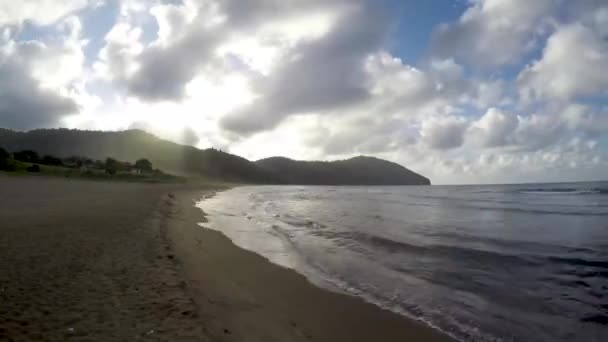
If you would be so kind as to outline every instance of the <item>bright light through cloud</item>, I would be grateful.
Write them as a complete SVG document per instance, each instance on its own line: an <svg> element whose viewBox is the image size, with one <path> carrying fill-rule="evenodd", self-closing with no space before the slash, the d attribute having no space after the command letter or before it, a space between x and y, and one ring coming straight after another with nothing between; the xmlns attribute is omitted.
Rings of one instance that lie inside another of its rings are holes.
<svg viewBox="0 0 608 342"><path fill-rule="evenodd" d="M184 104L192 110L188 115L189 121L195 124L198 122L214 121L231 112L250 103L255 99L255 95L251 91L247 78L239 74L224 75L219 79L213 80L203 77L197 78L187 85L187 92L191 98ZM202 119L206 121L198 121Z"/></svg>

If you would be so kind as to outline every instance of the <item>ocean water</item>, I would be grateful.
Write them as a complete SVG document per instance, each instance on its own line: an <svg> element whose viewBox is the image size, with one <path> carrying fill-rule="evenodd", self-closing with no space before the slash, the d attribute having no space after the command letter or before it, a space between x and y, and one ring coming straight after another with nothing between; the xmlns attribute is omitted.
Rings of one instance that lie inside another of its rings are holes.
<svg viewBox="0 0 608 342"><path fill-rule="evenodd" d="M463 341L608 341L608 183L574 183L483 186L382 187L263 186L234 188L198 203L210 217L204 226L221 231L241 247L257 252L272 261L300 272L315 284L332 290L359 296L370 302L426 323Z"/></svg>

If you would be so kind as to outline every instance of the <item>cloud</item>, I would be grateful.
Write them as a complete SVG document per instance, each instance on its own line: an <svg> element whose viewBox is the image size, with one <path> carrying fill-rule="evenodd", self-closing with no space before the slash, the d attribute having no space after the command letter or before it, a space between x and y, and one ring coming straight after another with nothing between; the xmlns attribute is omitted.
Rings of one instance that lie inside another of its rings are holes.
<svg viewBox="0 0 608 342"><path fill-rule="evenodd" d="M0 125L21 130L34 128L59 126L61 117L78 112L78 104L71 96L77 92L72 85L73 81L81 76L84 59L81 48L79 21L71 16L59 24L60 34L56 37L60 43L55 42L50 44L35 40L29 41L15 41L9 36L4 36L4 41L0 41Z"/></svg>
<svg viewBox="0 0 608 342"><path fill-rule="evenodd" d="M386 52L381 51L367 57L365 63L369 96L355 106L347 106L334 109L330 112L314 111L304 116L297 116L298 120L292 120L295 116L291 116L281 122L274 128L266 131L278 135L296 122L311 121L316 124L300 126L298 134L306 137L302 142L309 148L314 149L325 156L339 156L357 154L382 154L391 153L411 145L417 144L420 138L420 121L430 116L444 115L449 118L453 110L450 106L451 99L456 99L469 90L469 82L462 82L463 73L462 68L450 60L433 62L428 71L415 68L392 56Z"/></svg>
<svg viewBox="0 0 608 342"><path fill-rule="evenodd" d="M510 96L510 85L502 79L494 79L496 80L481 81L472 86L472 94L471 103L481 109L485 109L500 105L512 105L514 101Z"/></svg>
<svg viewBox="0 0 608 342"><path fill-rule="evenodd" d="M5 25L19 25L26 21L30 22L37 25L50 25L73 12L83 8L94 1L82 0L21 0L17 1L13 0L0 0L0 26Z"/></svg>
<svg viewBox="0 0 608 342"><path fill-rule="evenodd" d="M512 143L512 134L515 132L519 125L519 121L516 115L494 108L490 108L482 117L473 124L469 132L471 138L479 141L482 147L501 147Z"/></svg>
<svg viewBox="0 0 608 342"><path fill-rule="evenodd" d="M561 119L570 130L582 132L585 135L592 137L600 137L608 133L608 113L606 109L599 109L586 105L576 104L568 105L561 114Z"/></svg>
<svg viewBox="0 0 608 342"><path fill-rule="evenodd" d="M537 176L544 167L570 168L569 162L592 169L599 151L582 148L605 134L602 118L606 112L592 105L574 111L577 97L591 92L574 92L580 95L557 97L549 91L529 99L537 101L532 105L526 100L524 89L551 85L552 80L523 83L523 75L514 83L511 74L524 74L543 59L552 48L552 39L566 27L580 24L602 38L603 12L593 0L570 2L547 0L534 1L474 0L459 20L436 29L429 59L415 65L387 50L386 39L392 32L393 14L377 10L376 3L361 1L312 1L232 0L201 2L192 0L181 3L159 3L125 9L110 35L98 62L98 74L107 74L127 105L114 120L124 123L129 116L152 124L152 130L175 141L183 142L183 126L191 126L200 138L199 147L218 146L253 159L276 155L300 158L341 158L358 154L370 154L399 161L441 182L510 179L516 175ZM147 24L151 19L159 25L156 37ZM572 152L571 141L579 141L579 156ZM546 74L557 77L562 70L547 70ZM574 51L571 60L579 59L580 51ZM565 46L582 47L571 40ZM525 59L539 54L538 61Z"/></svg>
<svg viewBox="0 0 608 342"><path fill-rule="evenodd" d="M265 0L251 0L247 1L235 0L223 0L214 3L220 8L218 12L223 14L227 23L234 28L238 30L243 30L258 29L259 27L268 23L273 23L278 20L293 19L311 12L315 12L339 9L344 9L343 6L362 2L358 0L289 0L285 1Z"/></svg>
<svg viewBox="0 0 608 342"><path fill-rule="evenodd" d="M78 108L73 100L46 89L40 87L37 80L32 77L29 70L23 64L13 60L0 62L0 126L23 130L47 127L53 127L58 125L61 116L75 112Z"/></svg>
<svg viewBox="0 0 608 342"><path fill-rule="evenodd" d="M567 136L564 131L565 127L562 120L551 115L545 114L533 114L528 116L519 116L519 125L514 137L514 143L518 150L527 151L538 151L558 142Z"/></svg>
<svg viewBox="0 0 608 342"><path fill-rule="evenodd" d="M199 68L207 62L215 46L221 38L221 32L213 32L206 29L197 28L193 29L184 36L168 47L154 46L148 49L137 58L140 67L127 82L127 86L130 93L142 99L150 101L169 100L181 100L185 95L185 85L197 75Z"/></svg>
<svg viewBox="0 0 608 342"><path fill-rule="evenodd" d="M118 21L113 27L104 37L106 44L99 52L98 60L93 65L97 78L109 81L114 81L114 83L122 86L132 74L136 71L137 65L135 65L134 60L143 50L143 46L140 40L142 33L141 28L133 26L127 22Z"/></svg>
<svg viewBox="0 0 608 342"><path fill-rule="evenodd" d="M520 73L518 80L522 97L527 100L544 99L553 99L568 101L583 96L608 95L608 75L601 70L608 70L608 42L597 32L579 23L561 27L549 38L541 58L533 63Z"/></svg>
<svg viewBox="0 0 608 342"><path fill-rule="evenodd" d="M552 21L551 15L559 1L553 0L472 0L471 5L463 14L456 23L442 25L436 30L433 40L433 49L436 54L445 58L454 57L460 60L466 61L475 66L490 68L517 63L528 52L537 44L540 37L549 28Z"/></svg>
<svg viewBox="0 0 608 342"><path fill-rule="evenodd" d="M323 36L315 39L302 41L287 53L283 63L276 68L271 75L257 80L254 91L260 96L250 107L230 115L223 119L221 124L224 129L244 134L253 133L274 127L289 115L318 111L326 111L345 106L352 106L369 98L368 75L365 71L365 63L367 56L380 48L390 26L383 12L361 5L343 12L339 20L335 22L329 32Z"/></svg>
<svg viewBox="0 0 608 342"><path fill-rule="evenodd" d="M180 5L170 4L161 4L153 7L148 11L158 23L158 36L156 40L136 53L129 62L135 66L132 73L123 73L121 81L125 83L129 93L145 101L181 101L186 95L186 85L195 78L204 68L215 60L215 51L220 43L226 40L229 34L229 27L221 20L222 16L217 7L194 1L188 1ZM128 23L129 15L125 19Z"/></svg>
<svg viewBox="0 0 608 342"><path fill-rule="evenodd" d="M186 87L201 74L228 72L226 64L239 69L247 69L251 51L230 52L230 46L243 46L245 38L256 51L271 45L294 44L293 31L316 31L306 27L297 27L301 17L313 16L348 7L344 0L320 1L296 1L280 2L265 0L239 1L225 0L208 2L186 1L180 4L168 3L156 4L150 7L123 4L120 18L112 30L106 37L106 46L102 49L97 67L99 75L113 81L131 95L150 102L169 101L180 102L188 96ZM154 19L158 26L157 39L149 43L143 42L143 25L139 22Z"/></svg>
<svg viewBox="0 0 608 342"><path fill-rule="evenodd" d="M315 138L308 141L308 145L319 147L325 155L333 155L372 154L390 152L416 142L418 138L418 132L411 129L402 121L394 118L370 117L360 116L349 119L340 119L339 122L326 122L324 128L315 127L314 129L320 133Z"/></svg>
<svg viewBox="0 0 608 342"><path fill-rule="evenodd" d="M542 177L543 171L555 179L574 174L573 164L590 177L606 164L607 113L604 103L608 81L601 71L607 69L608 5L596 0L467 0L469 6L456 21L430 29L434 32L429 51L422 51L421 61L408 60L409 41L396 36L399 17L381 2L362 0L200 0L160 1L122 0L100 8L93 17L85 8L101 1L39 1L35 12L30 1L5 2L14 15L0 14L0 124L22 129L66 125L70 127L113 130L138 126L169 140L204 147L217 147L254 159L276 155L302 159L340 159L363 153L397 161L440 182L504 181Z"/></svg>
<svg viewBox="0 0 608 342"><path fill-rule="evenodd" d="M572 139L586 139L600 137L608 132L608 118L604 110L598 109L591 106L573 103L567 106L557 113L547 113L527 115L518 115L501 109L491 108L481 117L476 121L472 123L467 132L467 142L471 143L470 148L502 148L502 152L541 151L554 145Z"/></svg>
<svg viewBox="0 0 608 342"><path fill-rule="evenodd" d="M464 143L464 135L469 125L467 121L458 117L451 116L449 117L433 117L426 120L422 123L421 131L422 141L432 149L439 150L446 150L458 148Z"/></svg>
<svg viewBox="0 0 608 342"><path fill-rule="evenodd" d="M370 55L367 61L366 67L372 81L371 93L376 99L380 98L389 103L393 108L385 108L391 110L407 108L414 108L425 105L436 97L435 93L438 87L430 76L422 70L406 64L402 60L391 55L385 52Z"/></svg>

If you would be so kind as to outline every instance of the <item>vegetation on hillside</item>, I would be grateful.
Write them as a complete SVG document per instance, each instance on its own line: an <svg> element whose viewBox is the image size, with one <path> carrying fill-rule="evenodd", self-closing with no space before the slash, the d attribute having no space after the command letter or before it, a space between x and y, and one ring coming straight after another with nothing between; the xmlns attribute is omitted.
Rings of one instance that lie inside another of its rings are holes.
<svg viewBox="0 0 608 342"><path fill-rule="evenodd" d="M5 171L13 171L13 168L10 167L10 155L5 149L1 148L0 149L0 170Z"/></svg>
<svg viewBox="0 0 608 342"><path fill-rule="evenodd" d="M45 155L41 158L36 151L30 150L17 151L11 154L3 148L0 148L0 171L16 172L41 173L49 175L57 175L69 177L106 178L125 180L156 181L165 181L178 180L178 177L166 174L158 169L154 169L152 163L148 160L144 158L138 159L134 164L127 162L122 162L112 158L108 158L104 161L91 159L86 157L73 156L65 158L61 158L50 155Z"/></svg>
<svg viewBox="0 0 608 342"><path fill-rule="evenodd" d="M345 160L329 162L311 161L297 161L286 158L276 157L259 160L255 164L274 174L280 182L290 184L317 185L430 185L429 179L411 171L398 164L376 158L361 156Z"/></svg>
<svg viewBox="0 0 608 342"><path fill-rule="evenodd" d="M331 185L421 185L430 184L429 180L397 164L371 157L358 157L343 161L327 162L304 162L275 157L254 162L231 154L214 149L201 150L191 146L186 146L167 141L140 130L132 130L120 132L108 132L59 129L47 129L22 132L0 129L0 145L9 151L26 152L24 158L40 159L29 152L34 151L47 157L47 166L55 158L61 159L62 165L73 168L103 169L109 175L124 173L125 169L137 172L150 172L152 164L171 174L219 181L267 184L308 184ZM136 160L135 164L127 166L123 165L119 160Z"/></svg>
<svg viewBox="0 0 608 342"><path fill-rule="evenodd" d="M64 158L76 155L81 156L86 156L95 160L104 160L109 157L118 160L134 160L145 158L159 168L171 174L190 177L200 177L237 182L262 183L275 183L270 175L246 159L213 149L200 150L194 147L181 145L164 140L140 130L132 130L120 132L109 132L57 129L44 129L25 132L18 132L7 130L0 130L0 145L10 151L34 150L40 153L52 155Z"/></svg>

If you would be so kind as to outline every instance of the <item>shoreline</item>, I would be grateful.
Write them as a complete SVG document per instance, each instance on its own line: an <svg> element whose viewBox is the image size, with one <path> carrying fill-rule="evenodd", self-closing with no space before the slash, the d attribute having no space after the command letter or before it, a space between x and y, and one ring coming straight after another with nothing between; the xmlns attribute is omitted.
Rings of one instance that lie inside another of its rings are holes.
<svg viewBox="0 0 608 342"><path fill-rule="evenodd" d="M199 309L199 313L212 340L224 341L394 341L410 340L415 341L454 341L449 336L418 321L395 313L365 301L361 298L320 288L312 284L307 278L293 270L274 264L267 259L253 252L240 248L222 233L197 225L206 222L204 211L194 205L209 192L201 190L175 191L172 199L173 213L169 218L167 228L167 237L176 256L182 273L186 279L187 287Z"/></svg>
<svg viewBox="0 0 608 342"><path fill-rule="evenodd" d="M360 298L334 292L317 287L295 271L276 265L259 255L240 248L220 232L200 227L206 216L194 203L218 189L212 186L190 185L118 183L56 178L16 178L0 176L0 224L0 340L54 341L75 340L102 341L282 341L452 341L449 337L427 326L364 301Z"/></svg>

